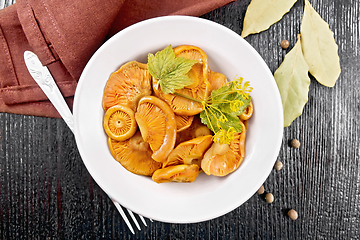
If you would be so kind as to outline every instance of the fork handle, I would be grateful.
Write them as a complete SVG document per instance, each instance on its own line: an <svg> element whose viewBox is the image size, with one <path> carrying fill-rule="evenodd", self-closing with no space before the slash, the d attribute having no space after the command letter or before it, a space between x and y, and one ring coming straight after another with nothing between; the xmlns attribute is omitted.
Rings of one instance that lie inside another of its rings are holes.
<svg viewBox="0 0 360 240"><path fill-rule="evenodd" d="M37 83L48 98L57 110L68 126L74 133L74 127L73 116L65 100L60 91L47 67L42 65L40 61L37 56L33 53L29 51L24 51L24 59L25 63L28 68L30 74Z"/></svg>

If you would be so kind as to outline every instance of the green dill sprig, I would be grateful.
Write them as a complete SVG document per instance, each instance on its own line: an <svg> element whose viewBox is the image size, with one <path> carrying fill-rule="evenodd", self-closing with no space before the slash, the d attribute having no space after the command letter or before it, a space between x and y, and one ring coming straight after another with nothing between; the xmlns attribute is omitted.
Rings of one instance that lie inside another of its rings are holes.
<svg viewBox="0 0 360 240"><path fill-rule="evenodd" d="M203 106L204 110L200 113L201 121L208 126L210 130L214 132L215 137L217 133L220 136L224 131L228 133L227 134L228 138L232 138L232 132L242 132L242 126L239 117L245 110L249 106L251 99L250 92L252 91L252 87L250 87L250 83L247 81L243 84L243 78L237 77L226 85L218 89L212 91L211 95L204 101ZM223 140L223 137L218 138Z"/></svg>

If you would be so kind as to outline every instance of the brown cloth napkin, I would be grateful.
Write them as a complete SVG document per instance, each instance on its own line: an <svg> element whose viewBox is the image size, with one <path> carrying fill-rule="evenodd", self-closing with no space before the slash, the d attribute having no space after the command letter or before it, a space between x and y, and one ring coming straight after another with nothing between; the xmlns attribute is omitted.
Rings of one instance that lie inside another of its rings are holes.
<svg viewBox="0 0 360 240"><path fill-rule="evenodd" d="M16 3L0 11L0 112L6 112L19 114L49 117L60 117L45 95L37 85L28 72L23 59L24 50L30 50L37 54L43 65L48 67L70 107L72 107L72 102L78 80L85 65L95 51L110 37L119 31L137 22L154 17L169 15L182 15L199 16L222 6L234 0L128 0L61 0L18 0Z"/></svg>

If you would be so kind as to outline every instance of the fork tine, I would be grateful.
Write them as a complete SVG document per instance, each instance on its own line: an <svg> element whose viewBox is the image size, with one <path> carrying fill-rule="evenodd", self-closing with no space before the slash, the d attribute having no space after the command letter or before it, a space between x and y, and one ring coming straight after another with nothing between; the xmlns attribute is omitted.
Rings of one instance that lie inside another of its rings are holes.
<svg viewBox="0 0 360 240"><path fill-rule="evenodd" d="M146 227L147 227L146 221L145 220L143 216L142 215L138 215L141 220Z"/></svg>
<svg viewBox="0 0 360 240"><path fill-rule="evenodd" d="M140 230L141 230L140 226L137 221L132 211L128 209L127 210L128 212L135 224L139 231Z"/></svg>
<svg viewBox="0 0 360 240"><path fill-rule="evenodd" d="M113 200L112 200L114 204L118 210L123 219L132 233L135 234L135 233L128 219L125 214L125 213L121 207L119 203Z"/></svg>

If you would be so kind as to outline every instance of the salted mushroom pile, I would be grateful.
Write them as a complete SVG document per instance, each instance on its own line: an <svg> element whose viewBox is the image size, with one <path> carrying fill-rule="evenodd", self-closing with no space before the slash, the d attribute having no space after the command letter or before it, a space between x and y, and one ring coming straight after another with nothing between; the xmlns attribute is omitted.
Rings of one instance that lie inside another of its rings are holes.
<svg viewBox="0 0 360 240"><path fill-rule="evenodd" d="M133 61L124 64L115 72L111 74L104 89L103 100L104 117L103 122L104 130L108 137L108 143L111 154L124 168L135 174L150 176L156 183L171 182L193 182L202 171L208 175L225 176L238 168L245 157L245 142L247 125L253 111L253 104L249 105L244 113L239 117L243 131L236 134L230 144L213 142L213 132L200 121L199 113L204 109L200 102L189 99L205 100L213 90L218 89L228 82L225 75L210 70L207 56L203 50L195 46L181 45L173 49L176 57L183 57L197 61L186 75L193 80L193 83L172 93L165 94L159 87L158 80L151 75L146 64ZM188 96L188 99L180 96Z"/></svg>

